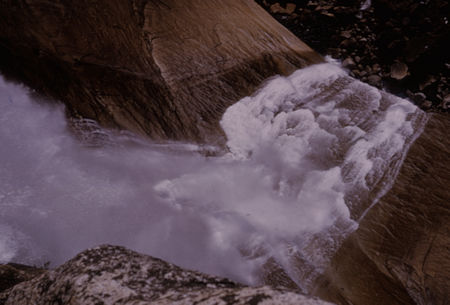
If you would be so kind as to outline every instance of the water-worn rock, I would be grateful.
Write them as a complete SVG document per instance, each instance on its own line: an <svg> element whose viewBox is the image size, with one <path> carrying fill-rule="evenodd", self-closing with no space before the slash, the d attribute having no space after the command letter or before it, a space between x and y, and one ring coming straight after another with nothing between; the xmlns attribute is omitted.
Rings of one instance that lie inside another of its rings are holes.
<svg viewBox="0 0 450 305"><path fill-rule="evenodd" d="M270 304L325 305L330 303L311 298L285 290L266 287L251 288L224 279L186 270L158 259L115 246L101 246L96 248L84 251L71 260L54 270L46 273L28 282L21 283L13 288L6 297L5 305L54 304L88 305L107 304L132 304L136 305L153 304Z"/></svg>
<svg viewBox="0 0 450 305"><path fill-rule="evenodd" d="M448 169L450 162L450 139L447 134L450 129L450 117L443 115L432 115L423 133L412 146L393 187L367 214L361 222L358 230L351 235L335 256L329 269L319 283L316 293L323 298L341 304L362 304L366 305L385 304L425 304L442 305L447 304L450 299L450 173Z"/></svg>
<svg viewBox="0 0 450 305"><path fill-rule="evenodd" d="M390 70L390 76L395 79L400 80L404 78L408 75L408 66L405 64L401 62L397 62L393 64L392 63Z"/></svg>
<svg viewBox="0 0 450 305"><path fill-rule="evenodd" d="M42 94L62 101L66 104L71 115L94 119L106 126L123 128L158 139L187 139L201 141L216 137L221 133L218 122L227 106L250 94L265 79L276 74L288 74L296 69L312 63L322 61L321 57L276 21L252 0L213 0L209 1L193 0L180 1L174 0L161 1L135 0L130 1L114 0L89 1L1 0L0 5L0 69L5 75L21 80Z"/></svg>

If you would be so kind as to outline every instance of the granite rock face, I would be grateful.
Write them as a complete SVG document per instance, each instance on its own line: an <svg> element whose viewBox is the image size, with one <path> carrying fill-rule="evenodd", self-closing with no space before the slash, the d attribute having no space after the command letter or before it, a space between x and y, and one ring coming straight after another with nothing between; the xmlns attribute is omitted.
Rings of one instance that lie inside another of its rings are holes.
<svg viewBox="0 0 450 305"><path fill-rule="evenodd" d="M186 270L152 257L144 255L116 246L101 246L83 252L53 271L49 271L30 281L16 285L12 290L0 295L0 299L7 305L50 304L92 305L98 304L271 304L325 305L329 303L314 299L285 290L266 287L250 288L224 279Z"/></svg>
<svg viewBox="0 0 450 305"><path fill-rule="evenodd" d="M312 63L321 62L322 58L276 21L252 0L203 1L197 0L176 1L122 0L79 1L15 0L1 0L0 5L0 71L6 76L23 82L43 95L64 102L70 116L94 119L104 126L122 128L156 139L170 139L214 142L221 133L218 121L227 107L241 98L250 94L267 78L276 74L288 74L296 69Z"/></svg>
<svg viewBox="0 0 450 305"><path fill-rule="evenodd" d="M448 304L450 297L450 175L448 168L450 161L450 139L447 134L450 127L450 117L442 115L432 115L423 133L411 147L393 187L367 214L360 224L360 228L349 237L335 256L330 267L318 284L316 294L328 300L341 304L426 304L441 305Z"/></svg>

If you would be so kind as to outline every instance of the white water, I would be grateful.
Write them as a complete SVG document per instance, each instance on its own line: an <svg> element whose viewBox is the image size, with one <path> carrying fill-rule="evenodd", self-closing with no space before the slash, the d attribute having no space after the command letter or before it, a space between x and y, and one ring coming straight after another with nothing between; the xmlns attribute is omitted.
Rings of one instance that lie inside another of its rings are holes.
<svg viewBox="0 0 450 305"><path fill-rule="evenodd" d="M297 71L289 77L277 77L268 82L255 96L245 98L228 109L221 122L228 139L228 149L214 157L206 157L203 151L220 149L180 143L157 144L144 141L130 135L103 130L90 120L77 123L88 142L81 143L69 132L62 108L38 103L28 96L26 88L0 80L0 262L14 261L30 264L41 264L47 260L56 266L85 248L102 243L118 244L171 261L182 266L232 278L245 283L256 283L263 264L270 257L274 258L305 291L312 279L326 267L328 261L346 235L357 228L357 218L388 189L409 145L420 132L425 121L423 113L407 101L381 93L376 89L351 79L336 65L324 64Z"/></svg>

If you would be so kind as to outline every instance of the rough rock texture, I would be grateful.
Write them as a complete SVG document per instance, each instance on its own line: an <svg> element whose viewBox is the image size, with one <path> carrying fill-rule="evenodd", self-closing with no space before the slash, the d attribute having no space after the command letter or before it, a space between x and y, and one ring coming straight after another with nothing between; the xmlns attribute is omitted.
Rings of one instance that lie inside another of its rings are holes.
<svg viewBox="0 0 450 305"><path fill-rule="evenodd" d="M257 0L283 24L304 41L321 54L330 55L342 61L352 60L353 64L345 66L351 71L351 75L370 84L410 98L423 109L435 111L450 111L450 104L445 101L446 96L450 96L450 53L447 46L450 35L450 1L442 0L425 1L409 0L394 1L384 0L320 0L312 1L290 0ZM391 74L392 65L400 65L403 69L407 67L407 74ZM297 4L293 13L288 13L284 8L290 4ZM415 93L423 93L426 99L415 99ZM280 9L275 11L270 9L277 3Z"/></svg>
<svg viewBox="0 0 450 305"><path fill-rule="evenodd" d="M412 146L393 187L367 215L362 221L358 230L352 234L335 256L329 269L319 283L316 294L328 300L341 304L427 304L440 305L449 304L450 295L450 172L447 167L450 162L450 139L447 134L450 129L450 116L442 115L432 115L423 133Z"/></svg>
<svg viewBox="0 0 450 305"><path fill-rule="evenodd" d="M6 301L6 297L8 293L8 289L10 289L17 284L22 282L27 281L42 274L45 270L41 268L32 267L20 264L8 263L10 264L0 265L0 304L2 304ZM7 291L3 294L1 293Z"/></svg>
<svg viewBox="0 0 450 305"><path fill-rule="evenodd" d="M313 63L322 61L322 58L276 21L252 0L187 0L183 1L171 0L161 1L139 0L126 1L120 0L75 1L57 0L0 0L0 71L6 75L24 82L39 93L64 102L72 116L94 119L106 126L123 128L158 139L187 139L200 141L213 140L221 133L218 121L226 108L244 96L251 94L264 79L276 74L288 74L297 68Z"/></svg>
<svg viewBox="0 0 450 305"><path fill-rule="evenodd" d="M29 280L43 273L45 270L41 268L37 268L19 264L9 263L10 264L0 265L0 292L1 292L21 282Z"/></svg>
<svg viewBox="0 0 450 305"><path fill-rule="evenodd" d="M226 279L205 275L197 272L185 270L161 260L133 252L122 247L108 246L102 246L84 251L71 260L54 270L50 271L28 282L21 283L6 294L0 295L0 303L2 298L6 305L53 304L89 305L108 304L245 304L273 304L324 305L331 304L284 290L267 287L251 288L232 282Z"/></svg>

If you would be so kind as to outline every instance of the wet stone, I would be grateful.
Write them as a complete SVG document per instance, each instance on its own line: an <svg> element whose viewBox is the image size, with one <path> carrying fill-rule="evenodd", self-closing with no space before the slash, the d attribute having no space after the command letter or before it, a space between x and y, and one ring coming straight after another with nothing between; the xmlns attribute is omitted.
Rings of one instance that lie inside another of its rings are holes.
<svg viewBox="0 0 450 305"><path fill-rule="evenodd" d="M390 70L390 74L391 78L398 79L396 80L401 80L407 76L408 74L408 66L405 64L401 62L397 62L393 64L392 63Z"/></svg>

